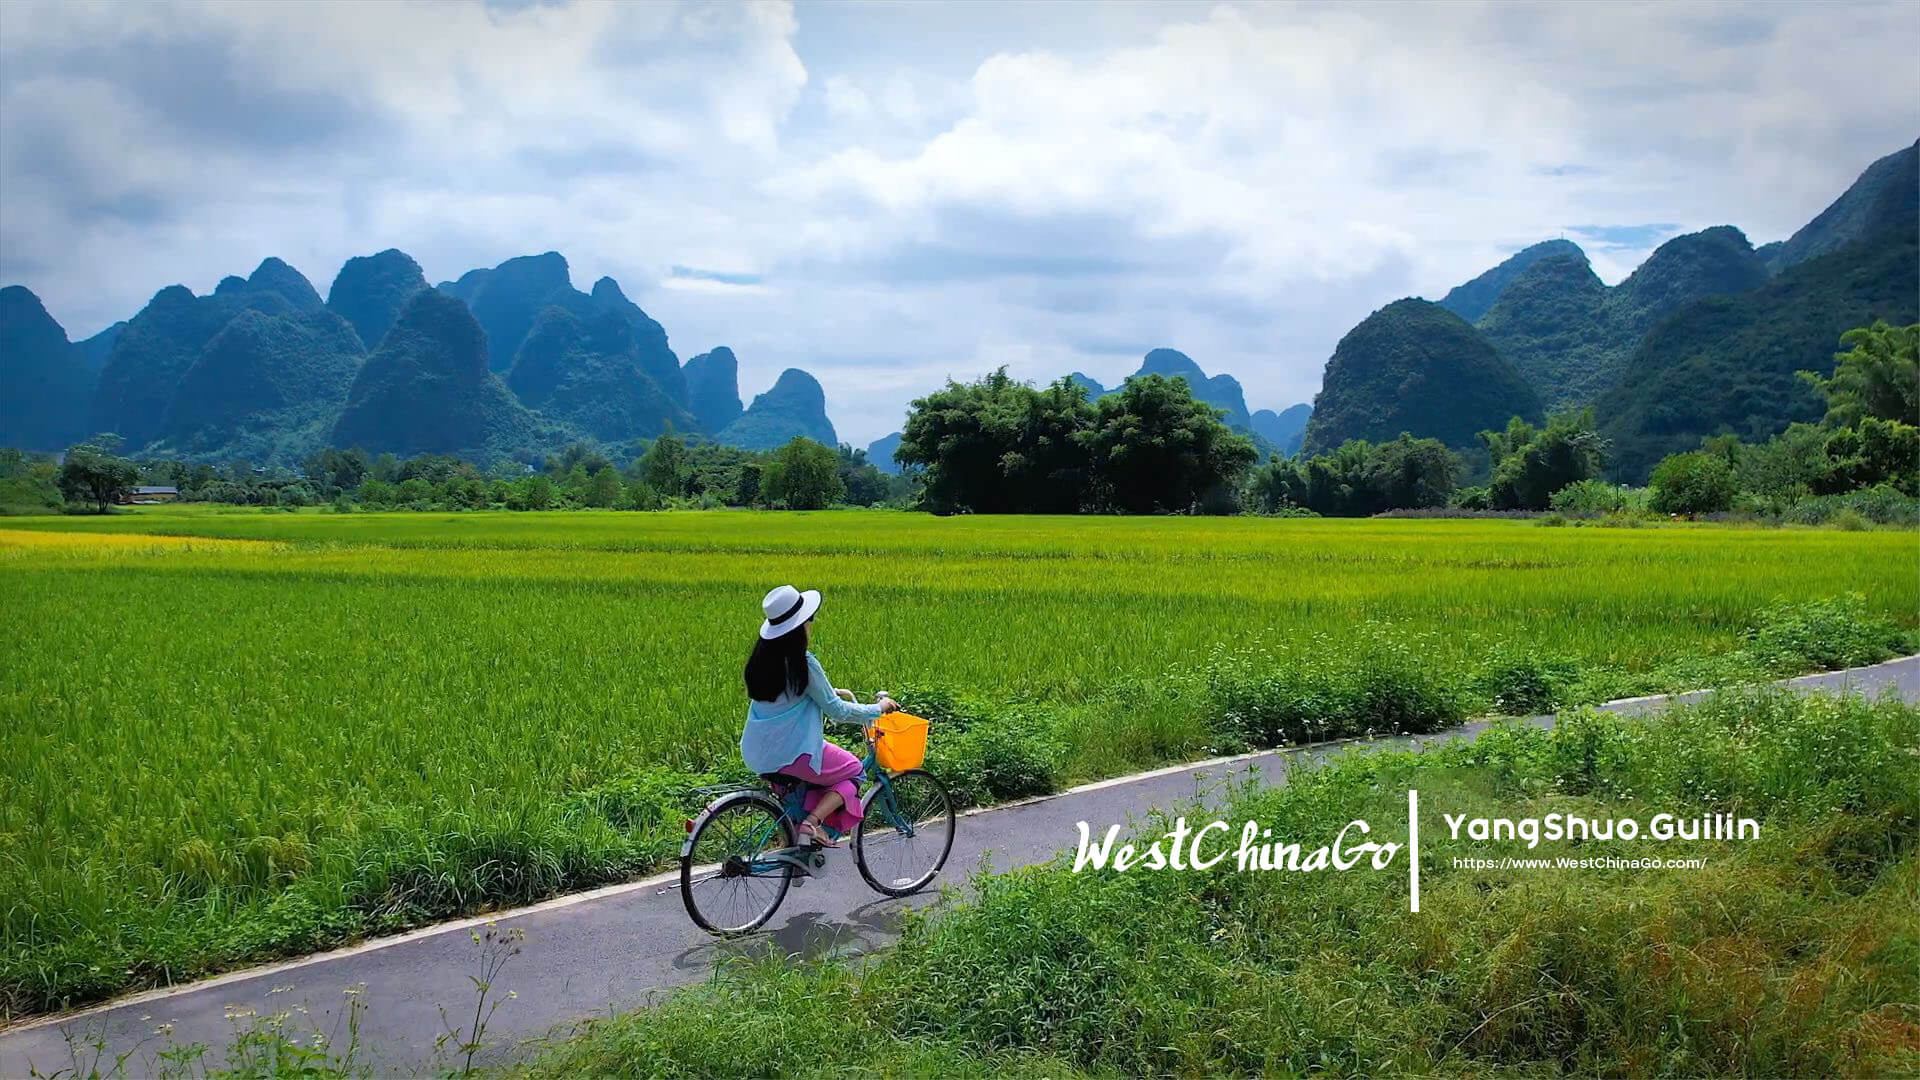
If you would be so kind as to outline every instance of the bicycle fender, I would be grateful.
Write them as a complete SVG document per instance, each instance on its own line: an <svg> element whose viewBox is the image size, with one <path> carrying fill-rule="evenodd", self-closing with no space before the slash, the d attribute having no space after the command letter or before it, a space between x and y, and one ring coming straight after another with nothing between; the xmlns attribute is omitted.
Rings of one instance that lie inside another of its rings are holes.
<svg viewBox="0 0 1920 1080"><path fill-rule="evenodd" d="M723 807L738 801L772 801L764 792L750 791L736 791L721 796L708 803L693 821L693 825L688 830L681 846L679 856L683 860L690 858L695 837L706 820Z"/></svg>

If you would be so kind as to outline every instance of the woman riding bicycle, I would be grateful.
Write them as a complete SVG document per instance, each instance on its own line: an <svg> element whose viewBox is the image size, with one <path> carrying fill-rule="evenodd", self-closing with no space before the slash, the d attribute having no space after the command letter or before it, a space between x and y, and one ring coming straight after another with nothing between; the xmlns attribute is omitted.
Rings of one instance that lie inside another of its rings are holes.
<svg viewBox="0 0 1920 1080"><path fill-rule="evenodd" d="M833 688L816 657L808 650L810 624L822 601L817 589L802 593L791 586L779 586L763 597L763 622L743 674L751 704L740 743L745 764L756 773L784 775L811 785L804 801L806 816L800 827L804 839L823 847L839 846L826 829L847 833L857 827L863 812L854 782L864 771L859 758L824 738L823 721L865 723L899 707L883 694L874 705L856 704L850 691Z"/></svg>

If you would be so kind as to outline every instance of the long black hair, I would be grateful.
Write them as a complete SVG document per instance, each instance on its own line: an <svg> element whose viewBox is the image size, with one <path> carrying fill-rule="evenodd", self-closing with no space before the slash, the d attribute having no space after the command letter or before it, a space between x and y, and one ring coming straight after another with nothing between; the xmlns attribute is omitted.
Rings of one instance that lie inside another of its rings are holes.
<svg viewBox="0 0 1920 1080"><path fill-rule="evenodd" d="M773 639L757 638L744 669L744 679L748 695L755 700L772 702L787 692L797 696L804 692L810 679L806 656L809 633L808 624L804 624Z"/></svg>

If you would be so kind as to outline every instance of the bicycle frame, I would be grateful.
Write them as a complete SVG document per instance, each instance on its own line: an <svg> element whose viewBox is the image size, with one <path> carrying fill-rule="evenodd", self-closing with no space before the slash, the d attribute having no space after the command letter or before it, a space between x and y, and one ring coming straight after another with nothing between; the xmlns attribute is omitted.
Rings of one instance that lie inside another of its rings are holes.
<svg viewBox="0 0 1920 1080"><path fill-rule="evenodd" d="M862 759L862 780L867 785L859 793L863 809L868 813L878 809L889 824L911 837L915 834L915 824L900 813L889 774L877 766L877 750L870 727L863 731L866 743L866 752ZM815 868L813 860L796 853L817 854L818 849L801 845L768 851L763 857L746 862L747 873L756 875L777 873L789 868L811 877ZM801 806L808 783L794 777L791 790L778 800L785 820L797 823L804 820L805 812ZM749 839L756 850L770 840L773 824L764 826ZM772 783L763 782L759 784L743 784L731 790L772 789Z"/></svg>

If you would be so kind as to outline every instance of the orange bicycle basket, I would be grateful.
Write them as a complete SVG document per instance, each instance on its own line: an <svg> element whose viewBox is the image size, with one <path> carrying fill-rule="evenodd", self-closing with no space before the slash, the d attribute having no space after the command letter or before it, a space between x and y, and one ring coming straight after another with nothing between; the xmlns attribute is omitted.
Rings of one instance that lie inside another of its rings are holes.
<svg viewBox="0 0 1920 1080"><path fill-rule="evenodd" d="M891 772L900 772L920 767L925 758L929 726L929 721L903 712L893 712L880 717L873 722L876 761L883 768Z"/></svg>

